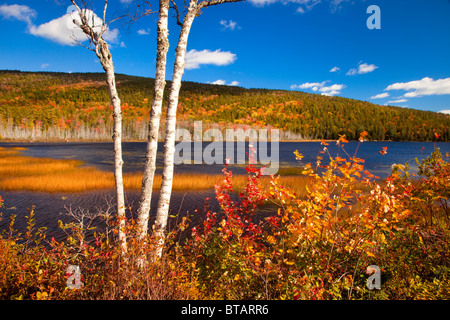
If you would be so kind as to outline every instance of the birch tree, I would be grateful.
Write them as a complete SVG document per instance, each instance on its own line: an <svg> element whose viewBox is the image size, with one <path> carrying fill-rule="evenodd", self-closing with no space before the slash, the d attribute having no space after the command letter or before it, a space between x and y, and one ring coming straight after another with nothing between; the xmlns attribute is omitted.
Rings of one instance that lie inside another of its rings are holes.
<svg viewBox="0 0 450 320"><path fill-rule="evenodd" d="M153 184L156 167L156 160L158 144L158 136L165 85L167 54L169 48L168 31L168 22L169 0L159 0L159 16L157 26L157 52L156 69L154 93L150 114L150 120L148 132L148 139L146 153L146 159L142 185L141 196L138 211L138 235L141 240L145 237L147 233L150 210L153 188Z"/></svg>
<svg viewBox="0 0 450 320"><path fill-rule="evenodd" d="M154 255L161 258L164 242L164 233L166 228L169 212L169 207L172 191L174 164L175 142L176 118L176 114L182 77L184 73L185 65L185 57L189 35L194 19L201 14L201 10L209 6L230 2L239 2L243 0L206 0L199 2L196 0L190 0L183 21L180 20L180 13L174 0L170 0L176 12L177 24L181 26L181 29L176 50L176 54L170 91L166 115L166 125L164 147L164 162L162 180L154 229L155 235L158 239L158 245Z"/></svg>
<svg viewBox="0 0 450 320"><path fill-rule="evenodd" d="M118 239L124 253L127 249L125 229L126 218L125 213L125 206L123 180L122 137L122 122L121 101L117 91L115 79L115 74L112 56L107 43L103 37L108 30L110 22L106 22L106 13L108 1L104 0L103 14L100 23L94 13L86 8L86 2L82 2L84 8L80 8L75 0L71 0L72 4L76 7L78 14L73 21L84 33L89 39L91 46L89 47L82 45L79 39L75 39L79 44L95 52L96 56L98 57L106 75L106 80L113 109L114 127L113 131L114 151L114 171L116 191L116 198L117 214L119 222Z"/></svg>

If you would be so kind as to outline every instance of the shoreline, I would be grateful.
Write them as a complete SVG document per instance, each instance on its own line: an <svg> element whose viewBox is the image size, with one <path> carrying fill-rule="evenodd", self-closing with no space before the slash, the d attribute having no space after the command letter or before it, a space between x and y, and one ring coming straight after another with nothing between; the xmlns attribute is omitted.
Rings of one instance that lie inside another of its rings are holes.
<svg viewBox="0 0 450 320"><path fill-rule="evenodd" d="M20 139L16 140L6 139L0 139L0 144L3 143L113 143L113 140L106 139L94 140L68 140L64 139L46 140L24 140ZM429 140L425 141L415 140L366 140L363 142L408 142L437 143L450 143L450 141L433 141ZM338 140L332 139L305 139L297 140L299 139L290 140L282 139L277 142L325 142L329 143L331 142L335 142ZM123 140L122 143L134 143L139 142L146 143L147 140L132 139L130 140ZM222 142L228 142L232 140L229 140L223 139ZM163 140L158 140L159 144L165 141ZM212 141L202 140L202 142L214 142ZM348 141L356 142L359 140L349 140ZM176 142L183 142L183 140L176 140ZM242 142L239 140L233 140L235 142ZM271 142L270 138L266 142ZM248 142L247 138L244 142Z"/></svg>
<svg viewBox="0 0 450 320"><path fill-rule="evenodd" d="M68 193L78 193L87 191L110 190L115 188L114 173L102 171L95 167L90 166L86 167L83 161L75 159L38 158L31 156L25 156L22 152L27 148L17 147L8 148L0 147L0 191L23 191L53 193L63 192ZM182 191L207 190L214 189L215 185L223 179L223 174L195 173L174 173L172 191ZM309 178L298 173L300 169L286 168L284 174L277 173L286 185L299 193L304 195ZM134 173L125 173L123 177L125 190L141 190L143 173L138 172ZM234 192L240 192L245 187L248 174L233 174ZM162 180L162 174L155 174L153 190L159 191ZM261 187L269 188L269 176L260 177Z"/></svg>

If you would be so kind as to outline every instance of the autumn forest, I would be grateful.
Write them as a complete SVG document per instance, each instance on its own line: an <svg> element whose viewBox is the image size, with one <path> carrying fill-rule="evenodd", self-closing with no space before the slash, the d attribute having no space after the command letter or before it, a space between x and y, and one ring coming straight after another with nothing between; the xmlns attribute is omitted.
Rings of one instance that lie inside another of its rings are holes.
<svg viewBox="0 0 450 320"><path fill-rule="evenodd" d="M420 141L450 141L450 115L390 106L382 106L363 101L339 97L331 97L295 91L252 89L230 86L183 82L178 107L178 127L192 129L194 121L204 121L203 130L213 127L220 128L280 128L280 138L286 140L319 139L337 139L343 134L350 140L357 140L361 131L367 131L369 140ZM0 138L8 140L39 140L44 141L67 140L110 140L112 135L113 119L104 73L72 73L0 71ZM124 131L124 140L145 140L147 136L147 123L155 79L116 74L116 81L122 104ZM164 131L164 117L163 113L160 139Z"/></svg>

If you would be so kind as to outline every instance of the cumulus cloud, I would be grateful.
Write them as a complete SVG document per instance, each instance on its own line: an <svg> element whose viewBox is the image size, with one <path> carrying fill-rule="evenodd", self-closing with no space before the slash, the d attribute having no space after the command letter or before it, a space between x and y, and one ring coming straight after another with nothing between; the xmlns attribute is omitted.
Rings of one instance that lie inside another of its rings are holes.
<svg viewBox="0 0 450 320"><path fill-rule="evenodd" d="M335 13L342 9L344 3L349 3L354 5L355 1L345 0L249 0L254 6L261 7L275 3L281 3L286 4L291 3L300 5L296 10L296 12L302 14L312 10L315 6L321 3L329 3L330 12Z"/></svg>
<svg viewBox="0 0 450 320"><path fill-rule="evenodd" d="M343 84L334 84L330 86L325 86L321 88L319 88L319 93L320 91L322 95L333 96L339 94L340 94L341 90L345 88L346 86Z"/></svg>
<svg viewBox="0 0 450 320"><path fill-rule="evenodd" d="M206 50L199 51L192 49L186 53L185 60L186 65L185 66L186 69L196 69L200 68L200 65L210 65L223 66L228 65L232 63L237 59L236 55L228 51L222 51L219 49L214 51Z"/></svg>
<svg viewBox="0 0 450 320"><path fill-rule="evenodd" d="M377 94L377 95L371 97L370 99L379 99L389 97L389 93L386 92L386 93Z"/></svg>
<svg viewBox="0 0 450 320"><path fill-rule="evenodd" d="M219 85L223 85L234 86L238 86L239 84L239 82L237 81L232 81L231 83L227 84L226 85L226 81L221 79L219 79L215 81L210 84Z"/></svg>
<svg viewBox="0 0 450 320"><path fill-rule="evenodd" d="M448 114L450 115L450 110L440 110L439 113Z"/></svg>
<svg viewBox="0 0 450 320"><path fill-rule="evenodd" d="M330 70L329 72L337 72L341 69L340 68L336 66L331 69Z"/></svg>
<svg viewBox="0 0 450 320"><path fill-rule="evenodd" d="M146 29L140 29L136 32L140 35L146 35L150 34L150 29L148 28Z"/></svg>
<svg viewBox="0 0 450 320"><path fill-rule="evenodd" d="M332 96L340 94L342 90L347 86L343 84L334 84L330 86L325 86L326 83L331 81L324 81L322 82L317 82L309 83L309 82L297 85L294 85L296 84L290 86L291 89L310 89L315 92L317 91L321 93L321 95Z"/></svg>
<svg viewBox="0 0 450 320"><path fill-rule="evenodd" d="M342 9L343 4L350 1L351 0L331 0L330 3L330 8L332 13L334 13Z"/></svg>
<svg viewBox="0 0 450 320"><path fill-rule="evenodd" d="M4 5L0 6L0 15L6 18L19 20L27 23L27 31L33 35L51 40L63 45L75 45L76 43L75 38L81 43L89 39L86 36L79 27L81 20L79 14L75 11L37 26L32 23L32 21L37 15L36 11L27 6L14 4L12 5ZM93 21L94 31L100 32L102 20L91 10L83 10L89 21ZM103 35L103 37L107 42L115 44L119 43L119 30L117 29L108 29Z"/></svg>
<svg viewBox="0 0 450 320"><path fill-rule="evenodd" d="M404 90L409 92L404 94L404 98L408 98L425 96L434 95L441 95L450 94L450 78L441 79L435 80L429 77L422 78L424 79L414 81L399 83L395 83L388 86L385 90L389 91L392 90Z"/></svg>
<svg viewBox="0 0 450 320"><path fill-rule="evenodd" d="M275 3L279 1L280 0L249 0L249 2L256 6L262 7L263 6Z"/></svg>
<svg viewBox="0 0 450 320"><path fill-rule="evenodd" d="M28 31L33 35L42 37L56 42L63 45L75 45L76 43L75 39L81 42L88 40L87 36L83 32L78 26L82 23L79 15L76 11L72 13L68 13L60 17L38 26L31 26ZM83 14L87 15L88 21L93 21L94 31L100 32L102 21L92 10L83 10ZM117 29L108 29L103 35L103 37L107 42L115 44L119 42L119 30Z"/></svg>
<svg viewBox="0 0 450 320"><path fill-rule="evenodd" d="M219 85L225 85L226 81L224 80L219 79L215 81L210 84Z"/></svg>
<svg viewBox="0 0 450 320"><path fill-rule="evenodd" d="M324 87L324 85L329 81L324 81L320 83L316 82L312 83L309 83L309 82L297 85L295 84L290 86L291 89L313 89L311 90L316 91L320 88Z"/></svg>
<svg viewBox="0 0 450 320"><path fill-rule="evenodd" d="M232 31L236 29L237 27L237 22L231 20L227 21L226 20L222 20L219 22L224 28L225 31L227 29Z"/></svg>
<svg viewBox="0 0 450 320"><path fill-rule="evenodd" d="M376 69L378 68L378 67L372 64L362 63L364 64L360 64L358 68L358 74L363 74L372 72Z"/></svg>
<svg viewBox="0 0 450 320"><path fill-rule="evenodd" d="M350 76L358 74L364 74L372 72L379 67L373 64L361 63L363 64L359 64L357 68L352 68L348 71L346 75L350 75Z"/></svg>
<svg viewBox="0 0 450 320"><path fill-rule="evenodd" d="M14 4L12 5L1 5L0 8L0 15L5 18L10 19L14 19L25 22L27 23L28 27L32 27L32 21L36 16L37 15L36 11L25 5L20 5Z"/></svg>
<svg viewBox="0 0 450 320"><path fill-rule="evenodd" d="M388 104L391 103L400 103L407 102L407 99L399 99L395 100L392 100L387 102Z"/></svg>

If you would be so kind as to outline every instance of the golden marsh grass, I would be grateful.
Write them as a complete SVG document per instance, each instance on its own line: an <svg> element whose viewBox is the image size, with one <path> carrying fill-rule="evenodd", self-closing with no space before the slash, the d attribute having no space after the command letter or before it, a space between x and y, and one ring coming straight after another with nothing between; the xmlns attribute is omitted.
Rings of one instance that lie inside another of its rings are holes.
<svg viewBox="0 0 450 320"><path fill-rule="evenodd" d="M114 188L114 173L102 171L92 167L83 167L83 162L78 160L60 160L56 159L27 157L20 154L23 148L0 148L0 189L6 191L63 192L78 192ZM225 176L219 175L182 173L173 175L173 190L199 190L210 189ZM280 176L280 183L291 189L300 196L305 194L309 178L299 175ZM124 174L124 187L128 190L140 190L142 183L142 173ZM247 175L233 175L233 182L235 191L239 192L243 190L247 179ZM262 177L260 180L263 190L269 190L270 182L270 177ZM159 190L162 179L161 175L156 175L154 181L154 190Z"/></svg>

